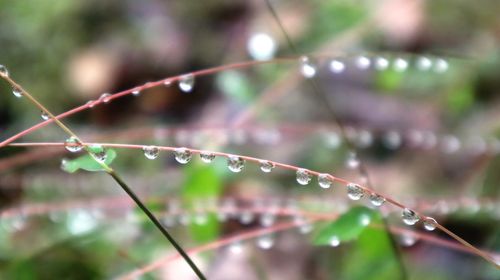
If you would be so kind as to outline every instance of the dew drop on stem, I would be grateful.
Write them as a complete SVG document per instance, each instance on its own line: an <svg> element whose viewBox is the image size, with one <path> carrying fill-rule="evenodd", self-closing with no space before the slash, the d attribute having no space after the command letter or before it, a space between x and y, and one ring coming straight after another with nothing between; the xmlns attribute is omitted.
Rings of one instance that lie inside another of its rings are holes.
<svg viewBox="0 0 500 280"><path fill-rule="evenodd" d="M345 68L346 68L344 63L338 60L332 60L330 63L329 67L331 72L336 74L340 74L340 73L344 72Z"/></svg>
<svg viewBox="0 0 500 280"><path fill-rule="evenodd" d="M187 74L179 78L179 89L183 92L188 93L192 91L194 87L195 82L195 78L193 74Z"/></svg>
<svg viewBox="0 0 500 280"><path fill-rule="evenodd" d="M182 164L187 164L191 159L192 158L192 154L190 150L186 148L177 148L176 150L175 148L174 154L176 161Z"/></svg>
<svg viewBox="0 0 500 280"><path fill-rule="evenodd" d="M12 90L13 95L17 98L21 98L23 96L23 92L22 89L21 89L17 87L13 87Z"/></svg>
<svg viewBox="0 0 500 280"><path fill-rule="evenodd" d="M308 185L312 178L312 177L308 170L303 169L299 169L296 173L296 181L301 185Z"/></svg>
<svg viewBox="0 0 500 280"><path fill-rule="evenodd" d="M364 189L362 188L358 185L353 183L349 183L347 186L347 195L349 199L354 200L360 200L364 195Z"/></svg>
<svg viewBox="0 0 500 280"><path fill-rule="evenodd" d="M229 156L227 161L227 165L229 170L236 173L241 172L244 167L244 163L245 161L241 158L237 156Z"/></svg>
<svg viewBox="0 0 500 280"><path fill-rule="evenodd" d="M0 75L2 75L6 77L10 76L9 75L9 72L7 68L3 65L0 64Z"/></svg>
<svg viewBox="0 0 500 280"><path fill-rule="evenodd" d="M92 146L88 148L92 151L92 153L97 161L101 163L103 163L106 161L107 157L107 153L105 149L102 145L92 145Z"/></svg>
<svg viewBox="0 0 500 280"><path fill-rule="evenodd" d="M274 244L274 238L272 234L266 234L258 237L256 242L258 247L264 250L267 250L272 248Z"/></svg>
<svg viewBox="0 0 500 280"><path fill-rule="evenodd" d="M215 158L216 157L214 153L208 152L201 152L200 155L201 160L206 163L211 163Z"/></svg>
<svg viewBox="0 0 500 280"><path fill-rule="evenodd" d="M104 103L108 103L111 99L111 94L109 93L104 93L98 98Z"/></svg>
<svg viewBox="0 0 500 280"><path fill-rule="evenodd" d="M405 224L409 225L413 225L417 223L420 219L420 218L413 210L406 208L402 211L402 219Z"/></svg>
<svg viewBox="0 0 500 280"><path fill-rule="evenodd" d="M382 196L378 194L374 193L371 193L369 198L372 205L379 207L385 203L386 199Z"/></svg>
<svg viewBox="0 0 500 280"><path fill-rule="evenodd" d="M318 183L320 187L325 189L330 188L333 182L332 181L329 174L321 174L319 175L318 176Z"/></svg>
<svg viewBox="0 0 500 280"><path fill-rule="evenodd" d="M47 112L43 111L41 111L41 118L44 120L48 120L50 117Z"/></svg>
<svg viewBox="0 0 500 280"><path fill-rule="evenodd" d="M81 151L83 149L83 145L81 143L75 136L72 136L65 140L65 148L69 151L74 153L77 152Z"/></svg>
<svg viewBox="0 0 500 280"><path fill-rule="evenodd" d="M137 96L139 96L141 92L139 91L141 90L136 89L132 91L132 95Z"/></svg>
<svg viewBox="0 0 500 280"><path fill-rule="evenodd" d="M275 167L274 163L271 162L266 160L261 160L260 163L260 168L262 172L268 173L272 171Z"/></svg>
<svg viewBox="0 0 500 280"><path fill-rule="evenodd" d="M430 217L428 217L423 220L423 222L424 228L428 231L432 231L436 229L437 224L436 220Z"/></svg>
<svg viewBox="0 0 500 280"><path fill-rule="evenodd" d="M147 159L153 160L157 158L158 158L160 150L158 147L154 146L144 146L143 149L144 154Z"/></svg>
<svg viewBox="0 0 500 280"><path fill-rule="evenodd" d="M316 68L316 66L312 63L310 58L306 56L303 56L300 58L301 62L301 71L302 75L306 78L311 78L315 76L317 71Z"/></svg>

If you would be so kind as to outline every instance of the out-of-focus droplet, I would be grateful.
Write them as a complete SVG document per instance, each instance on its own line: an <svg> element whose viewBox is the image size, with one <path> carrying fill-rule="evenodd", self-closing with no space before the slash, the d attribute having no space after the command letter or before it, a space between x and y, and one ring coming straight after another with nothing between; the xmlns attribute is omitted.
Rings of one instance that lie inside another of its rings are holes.
<svg viewBox="0 0 500 280"><path fill-rule="evenodd" d="M274 244L274 238L272 234L266 234L258 237L256 242L258 247L262 249L267 250L272 248Z"/></svg>
<svg viewBox="0 0 500 280"><path fill-rule="evenodd" d="M349 153L346 160L346 166L350 169L355 169L359 167L360 163L359 158L358 158L356 153L352 152L349 152Z"/></svg>
<svg viewBox="0 0 500 280"><path fill-rule="evenodd" d="M375 69L380 70L386 70L388 68L389 64L389 60L383 57L377 57L375 61Z"/></svg>
<svg viewBox="0 0 500 280"><path fill-rule="evenodd" d="M98 98L104 103L108 103L111 99L111 94L109 93L104 93Z"/></svg>
<svg viewBox="0 0 500 280"><path fill-rule="evenodd" d="M422 71L426 71L430 69L432 66L432 60L426 57L420 57L417 62L417 68Z"/></svg>
<svg viewBox="0 0 500 280"><path fill-rule="evenodd" d="M369 68L371 64L371 60L367 57L365 56L361 56L356 59L356 63L355 61L357 67L362 70L365 70Z"/></svg>
<svg viewBox="0 0 500 280"><path fill-rule="evenodd" d="M306 56L302 56L301 59L301 71L302 75L306 78L311 78L315 76L316 74L316 66L312 63L310 58Z"/></svg>
<svg viewBox="0 0 500 280"><path fill-rule="evenodd" d="M265 60L269 60L273 58L275 54L277 47L275 40L268 34L264 33L253 33L247 43L247 50L249 54L253 59L261 61Z"/></svg>
<svg viewBox="0 0 500 280"><path fill-rule="evenodd" d="M393 67L396 72L403 72L407 70L408 66L408 61L402 58L396 58L394 62Z"/></svg>
<svg viewBox="0 0 500 280"><path fill-rule="evenodd" d="M385 133L382 140L385 146L389 149L393 150L397 149L401 146L402 142L402 138L400 133L392 130Z"/></svg>
<svg viewBox="0 0 500 280"><path fill-rule="evenodd" d="M449 65L447 61L441 58L439 58L435 60L434 65L434 71L438 73L443 73L447 71L449 67Z"/></svg>
<svg viewBox="0 0 500 280"><path fill-rule="evenodd" d="M186 93L188 93L192 91L194 87L195 81L195 76L192 74L187 74L179 78L179 86L180 90Z"/></svg>
<svg viewBox="0 0 500 280"><path fill-rule="evenodd" d="M338 60L332 60L330 63L329 67L331 72L337 74L342 73L345 69L346 68L344 63Z"/></svg>
<svg viewBox="0 0 500 280"><path fill-rule="evenodd" d="M338 247L340 244L340 239L336 236L335 235L331 237L330 240L330 246L334 247Z"/></svg>
<svg viewBox="0 0 500 280"><path fill-rule="evenodd" d="M137 96L139 96L141 92L140 91L139 89L136 89L132 91L132 95Z"/></svg>

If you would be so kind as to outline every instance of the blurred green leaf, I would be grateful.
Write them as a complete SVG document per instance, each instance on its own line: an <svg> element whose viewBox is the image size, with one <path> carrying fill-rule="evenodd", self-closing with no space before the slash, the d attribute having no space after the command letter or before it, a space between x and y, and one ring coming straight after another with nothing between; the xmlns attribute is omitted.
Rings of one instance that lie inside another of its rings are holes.
<svg viewBox="0 0 500 280"><path fill-rule="evenodd" d="M99 171L104 171L100 163L99 163L92 157L88 154L86 154L77 158L73 160L69 160L65 159L62 165L63 170L69 173L74 173L80 169L92 172ZM116 157L117 155L116 151L112 149L106 149L106 157L105 164L110 165Z"/></svg>
<svg viewBox="0 0 500 280"><path fill-rule="evenodd" d="M464 112L468 108L473 105L474 99L474 91L472 86L469 82L467 84L457 89L452 90L447 96L447 101L448 107L450 111L456 114Z"/></svg>
<svg viewBox="0 0 500 280"><path fill-rule="evenodd" d="M330 245L332 238L336 237L341 242L350 241L356 239L360 235L370 222L374 212L369 208L358 206L360 207L354 207L340 217L335 221L320 230L315 236L313 240L313 245Z"/></svg>
<svg viewBox="0 0 500 280"><path fill-rule="evenodd" d="M228 96L242 103L247 103L252 101L255 91L249 82L246 76L239 72L235 71L225 71L217 75L217 84L220 89Z"/></svg>
<svg viewBox="0 0 500 280"><path fill-rule="evenodd" d="M221 180L213 166L197 162L194 162L186 167L185 170L186 180L182 192L182 198L192 209L197 202L203 202L209 199L218 197L222 190L222 185ZM193 239L198 242L208 242L216 239L219 235L219 224L214 214L207 214L206 216L194 217L195 221L190 225L189 229ZM196 218L204 219L203 223L197 223Z"/></svg>
<svg viewBox="0 0 500 280"><path fill-rule="evenodd" d="M377 75L376 80L377 87L385 93L389 94L394 92L394 90L399 89L404 79L404 74L400 72L398 72L394 70L386 70L384 71L379 71Z"/></svg>

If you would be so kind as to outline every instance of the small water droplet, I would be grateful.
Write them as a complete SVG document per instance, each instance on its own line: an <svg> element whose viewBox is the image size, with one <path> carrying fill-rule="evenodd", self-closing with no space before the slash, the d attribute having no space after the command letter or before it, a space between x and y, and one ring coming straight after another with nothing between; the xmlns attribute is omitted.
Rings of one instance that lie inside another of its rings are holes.
<svg viewBox="0 0 500 280"><path fill-rule="evenodd" d="M375 68L378 70L384 70L388 68L389 64L389 60L383 57L378 57L375 62Z"/></svg>
<svg viewBox="0 0 500 280"><path fill-rule="evenodd" d="M194 219L194 223L197 225L203 225L207 224L208 220L208 217L206 213L199 213L195 215Z"/></svg>
<svg viewBox="0 0 500 280"><path fill-rule="evenodd" d="M186 148L177 148L176 150L175 148L174 154L176 161L182 164L186 164L191 160L192 156L192 155L191 151Z"/></svg>
<svg viewBox="0 0 500 280"><path fill-rule="evenodd" d="M253 222L254 218L255 218L254 214L250 211L246 211L242 212L239 218L240 223L247 225Z"/></svg>
<svg viewBox="0 0 500 280"><path fill-rule="evenodd" d="M73 152L78 152L82 150L83 149L83 145L81 143L75 136L72 136L65 140L65 148L69 151L75 153Z"/></svg>
<svg viewBox="0 0 500 280"><path fill-rule="evenodd" d="M141 92L140 91L139 89L136 89L132 91L132 95L137 96L139 96Z"/></svg>
<svg viewBox="0 0 500 280"><path fill-rule="evenodd" d="M336 74L342 73L345 69L345 64L342 62L338 60L332 60L330 63L330 71Z"/></svg>
<svg viewBox="0 0 500 280"><path fill-rule="evenodd" d="M428 231L432 231L436 229L437 224L436 220L430 217L428 217L423 220L423 222L424 228Z"/></svg>
<svg viewBox="0 0 500 280"><path fill-rule="evenodd" d="M272 248L274 244L274 238L272 234L266 234L258 237L256 242L258 247L262 249L267 250Z"/></svg>
<svg viewBox="0 0 500 280"><path fill-rule="evenodd" d="M411 233L404 233L399 237L399 241L403 247L410 247L414 245L417 241L417 236Z"/></svg>
<svg viewBox="0 0 500 280"><path fill-rule="evenodd" d="M208 152L201 152L200 155L201 160L206 163L211 163L215 158L216 157L214 153Z"/></svg>
<svg viewBox="0 0 500 280"><path fill-rule="evenodd" d="M241 158L237 156L229 156L227 161L227 165L229 170L236 173L241 172L244 167L244 163L245 163L244 159Z"/></svg>
<svg viewBox="0 0 500 280"><path fill-rule="evenodd" d="M364 70L368 69L370 67L371 63L371 62L369 58L365 56L361 56L356 59L356 65L359 69Z"/></svg>
<svg viewBox="0 0 500 280"><path fill-rule="evenodd" d="M364 195L365 193L363 188L362 188L358 185L353 183L349 183L347 186L347 196L352 200L357 200L361 199Z"/></svg>
<svg viewBox="0 0 500 280"><path fill-rule="evenodd" d="M365 129L359 131L357 136L356 143L359 148L367 148L371 146L373 142L373 136L371 132Z"/></svg>
<svg viewBox="0 0 500 280"><path fill-rule="evenodd" d="M321 174L319 175L318 176L318 183L320 187L325 189L330 188L333 182L332 181L329 174Z"/></svg>
<svg viewBox="0 0 500 280"><path fill-rule="evenodd" d="M268 227L273 225L276 219L276 217L274 214L270 213L266 213L262 215L261 214L259 221L260 225L264 227Z"/></svg>
<svg viewBox="0 0 500 280"><path fill-rule="evenodd" d="M385 133L382 140L385 146L390 149L393 150L394 150L400 147L402 143L402 139L401 134L396 131L387 131L389 132Z"/></svg>
<svg viewBox="0 0 500 280"><path fill-rule="evenodd" d="M103 163L106 161L107 157L107 153L104 147L102 147L102 145L97 144L91 146L90 149L95 158L98 162Z"/></svg>
<svg viewBox="0 0 500 280"><path fill-rule="evenodd" d="M370 216L365 214L364 214L360 216L360 218L359 222L364 226L368 226L370 224L371 220Z"/></svg>
<svg viewBox="0 0 500 280"><path fill-rule="evenodd" d="M338 247L340 244L340 239L336 236L335 235L331 237L330 240L330 246L334 247Z"/></svg>
<svg viewBox="0 0 500 280"><path fill-rule="evenodd" d="M448 154L452 154L458 151L461 147L461 143L459 139L456 136L452 135L447 135L443 137L441 141L441 148L444 153Z"/></svg>
<svg viewBox="0 0 500 280"><path fill-rule="evenodd" d="M0 75L6 76L7 77L9 76L9 72L7 68L3 65L0 64Z"/></svg>
<svg viewBox="0 0 500 280"><path fill-rule="evenodd" d="M186 213L179 215L178 219L180 224L185 226L190 225L192 220L190 215Z"/></svg>
<svg viewBox="0 0 500 280"><path fill-rule="evenodd" d="M269 35L265 33L254 33L249 39L247 43L247 50L250 55L253 59L262 61L263 60L268 60L273 58L277 48L277 45L274 39Z"/></svg>
<svg viewBox="0 0 500 280"><path fill-rule="evenodd" d="M103 93L99 98L102 102L107 103L111 100L111 98L110 100L111 94L109 93Z"/></svg>
<svg viewBox="0 0 500 280"><path fill-rule="evenodd" d="M17 98L21 98L23 96L23 92L20 88L16 87L13 87L12 91L13 95Z"/></svg>
<svg viewBox="0 0 500 280"><path fill-rule="evenodd" d="M263 160L261 160L260 163L260 168L263 172L268 173L272 171L275 167L275 164L269 161Z"/></svg>
<svg viewBox="0 0 500 280"><path fill-rule="evenodd" d="M243 246L241 242L242 241L234 241L229 247L229 251L233 254L241 254L243 251Z"/></svg>
<svg viewBox="0 0 500 280"><path fill-rule="evenodd" d="M402 218L404 223L408 225L413 225L419 221L420 219L420 218L413 210L406 208L402 211Z"/></svg>
<svg viewBox="0 0 500 280"><path fill-rule="evenodd" d="M307 56L302 56L301 59L301 71L302 75L306 78L311 78L315 76L316 74L316 68L315 66Z"/></svg>
<svg viewBox="0 0 500 280"><path fill-rule="evenodd" d="M439 58L435 60L434 71L438 73L443 73L447 71L449 67L449 65L447 61L441 58Z"/></svg>
<svg viewBox="0 0 500 280"><path fill-rule="evenodd" d="M397 72L404 72L408 67L408 63L405 59L401 58L397 58L394 62L394 70Z"/></svg>
<svg viewBox="0 0 500 280"><path fill-rule="evenodd" d="M360 163L360 162L355 152L349 152L349 153L346 160L346 166L351 169L355 169L359 167Z"/></svg>
<svg viewBox="0 0 500 280"><path fill-rule="evenodd" d="M342 140L340 136L337 132L333 131L328 131L330 132L327 132L323 135L325 143L326 146L331 149L335 149L339 148L342 143Z"/></svg>
<svg viewBox="0 0 500 280"><path fill-rule="evenodd" d="M143 149L144 154L146 158L152 160L156 159L159 155L160 150L158 147L154 146L144 146Z"/></svg>
<svg viewBox="0 0 500 280"><path fill-rule="evenodd" d="M369 198L372 205L379 207L385 203L386 199L382 196L378 194L374 193L371 193Z"/></svg>
<svg viewBox="0 0 500 280"><path fill-rule="evenodd" d="M89 102L88 100L86 104L89 108L93 108L95 104L94 102L96 101L92 100L89 100Z"/></svg>
<svg viewBox="0 0 500 280"><path fill-rule="evenodd" d="M187 74L179 78L179 86L180 90L187 93L192 91L194 87L195 81L195 76L192 74Z"/></svg>
<svg viewBox="0 0 500 280"><path fill-rule="evenodd" d="M50 117L48 113L44 111L41 111L41 118L44 120L48 120Z"/></svg>
<svg viewBox="0 0 500 280"><path fill-rule="evenodd" d="M426 71L430 69L432 66L432 60L426 57L420 57L417 62L417 68L422 71Z"/></svg>
<svg viewBox="0 0 500 280"><path fill-rule="evenodd" d="M296 181L301 185L307 185L311 181L312 177L308 170L303 169L299 169L296 173Z"/></svg>

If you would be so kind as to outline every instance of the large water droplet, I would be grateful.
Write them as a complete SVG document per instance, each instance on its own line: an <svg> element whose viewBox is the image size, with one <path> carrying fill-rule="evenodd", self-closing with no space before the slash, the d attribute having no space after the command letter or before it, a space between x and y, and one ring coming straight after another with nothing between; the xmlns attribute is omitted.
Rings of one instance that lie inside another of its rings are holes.
<svg viewBox="0 0 500 280"><path fill-rule="evenodd" d="M423 222L424 228L428 231L432 231L436 229L437 224L436 220L430 217L428 217L423 220Z"/></svg>
<svg viewBox="0 0 500 280"><path fill-rule="evenodd" d="M65 140L65 147L68 151L73 152L78 152L82 150L83 149L83 145L81 143L75 136L72 136Z"/></svg>
<svg viewBox="0 0 500 280"><path fill-rule="evenodd" d="M191 160L192 156L192 155L191 151L186 148L178 148L176 149L175 149L174 153L176 161L182 164L186 164Z"/></svg>
<svg viewBox="0 0 500 280"><path fill-rule="evenodd" d="M23 96L23 92L20 88L16 87L13 87L12 91L13 95L17 98L21 98Z"/></svg>
<svg viewBox="0 0 500 280"><path fill-rule="evenodd" d="M347 196L352 200L357 200L361 199L364 195L365 193L363 188L362 188L358 185L353 183L349 183L347 186Z"/></svg>
<svg viewBox="0 0 500 280"><path fill-rule="evenodd" d="M371 193L369 198L372 205L379 207L380 206L385 203L386 199L382 196L378 194L374 193Z"/></svg>
<svg viewBox="0 0 500 280"><path fill-rule="evenodd" d="M258 237L256 242L258 247L262 249L267 250L272 248L274 244L274 238L272 234L266 234Z"/></svg>
<svg viewBox="0 0 500 280"><path fill-rule="evenodd" d="M109 93L104 93L98 98L104 103L108 103L111 99L110 100L111 94Z"/></svg>
<svg viewBox="0 0 500 280"><path fill-rule="evenodd" d="M331 237L330 240L330 246L334 247L338 247L340 244L340 239L336 236L335 235Z"/></svg>
<svg viewBox="0 0 500 280"><path fill-rule="evenodd" d="M227 165L229 170L236 173L241 172L244 167L244 163L245 163L244 159L241 158L237 156L229 156L227 161Z"/></svg>
<svg viewBox="0 0 500 280"><path fill-rule="evenodd" d="M159 155L160 150L158 147L154 146L144 146L143 149L144 154L146 158L152 160L156 159Z"/></svg>
<svg viewBox="0 0 500 280"><path fill-rule="evenodd" d="M187 93L192 91L194 87L195 81L195 76L192 74L187 74L179 78L179 86L180 90Z"/></svg>
<svg viewBox="0 0 500 280"><path fill-rule="evenodd" d="M98 162L103 163L106 161L107 157L107 153L104 147L102 147L102 145L97 144L91 146L90 149L95 158Z"/></svg>
<svg viewBox="0 0 500 280"><path fill-rule="evenodd" d="M214 153L208 152L204 152L206 151L202 152L201 151L200 156L201 160L206 163L211 163L215 158L216 157Z"/></svg>
<svg viewBox="0 0 500 280"><path fill-rule="evenodd" d="M329 68L330 66L330 71L336 74L342 73L345 69L345 64L342 62L338 60L332 60L330 63Z"/></svg>
<svg viewBox="0 0 500 280"><path fill-rule="evenodd" d="M136 89L132 91L132 95L137 96L139 96L141 92L140 91L139 89Z"/></svg>
<svg viewBox="0 0 500 280"><path fill-rule="evenodd" d="M247 43L247 50L251 57L256 60L268 60L273 58L276 51L276 44L274 39L269 35L265 33L254 33L250 38Z"/></svg>
<svg viewBox="0 0 500 280"><path fill-rule="evenodd" d="M303 169L299 169L296 173L296 180L299 184L303 185L307 185L311 181L312 177L308 170Z"/></svg>
<svg viewBox="0 0 500 280"><path fill-rule="evenodd" d="M9 72L7 68L3 65L0 64L0 75L6 76L7 77L9 76Z"/></svg>
<svg viewBox="0 0 500 280"><path fill-rule="evenodd" d="M319 175L318 176L318 183L320 187L325 189L330 188L333 182L332 181L329 174L321 174Z"/></svg>
<svg viewBox="0 0 500 280"><path fill-rule="evenodd" d="M420 219L420 218L413 210L406 208L402 211L402 218L404 223L408 225L413 225L419 221Z"/></svg>
<svg viewBox="0 0 500 280"><path fill-rule="evenodd" d="M41 111L41 118L44 120L48 120L50 117L48 113L44 111Z"/></svg>
<svg viewBox="0 0 500 280"><path fill-rule="evenodd" d="M368 69L370 67L371 63L371 62L369 58L365 56L361 56L356 59L356 65L359 69L364 70Z"/></svg>
<svg viewBox="0 0 500 280"><path fill-rule="evenodd" d="M261 160L260 163L260 168L263 172L267 173L271 172L274 167L275 169L275 167L274 163L265 160Z"/></svg>
<svg viewBox="0 0 500 280"><path fill-rule="evenodd" d="M316 74L316 68L315 66L307 56L302 56L301 59L301 71L302 75L306 78L311 78L315 76Z"/></svg>

